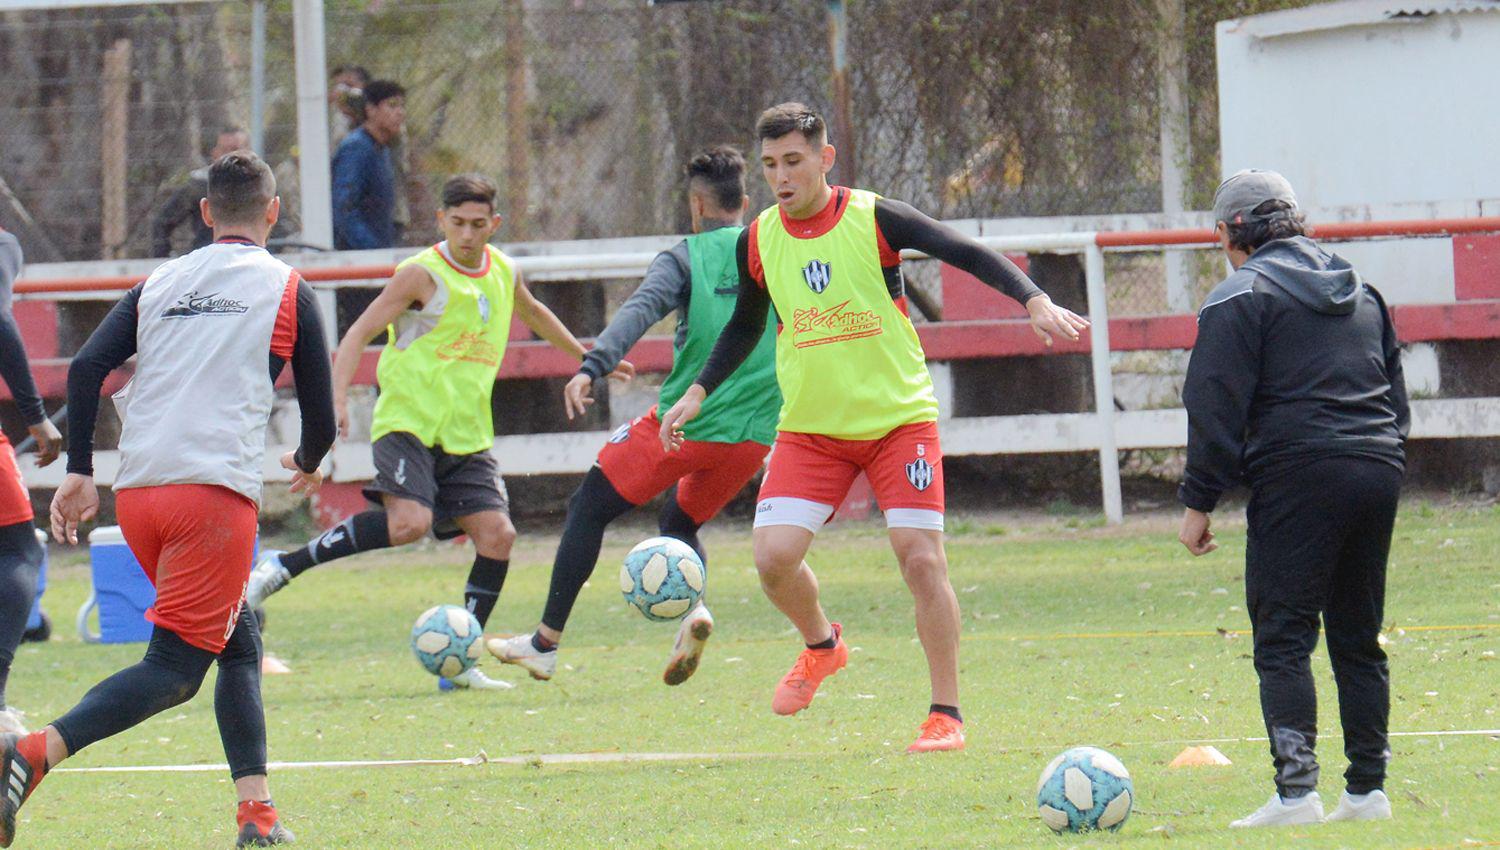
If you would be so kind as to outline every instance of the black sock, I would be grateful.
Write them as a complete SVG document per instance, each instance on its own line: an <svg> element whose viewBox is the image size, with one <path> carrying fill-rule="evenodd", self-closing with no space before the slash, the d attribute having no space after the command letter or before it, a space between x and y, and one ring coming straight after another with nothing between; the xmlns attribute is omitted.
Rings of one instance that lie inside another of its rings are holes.
<svg viewBox="0 0 1500 850"><path fill-rule="evenodd" d="M6 686L15 651L20 643L33 605L38 573L43 555L41 545L36 539L34 526L30 520L0 527L0 709L6 705Z"/></svg>
<svg viewBox="0 0 1500 850"><path fill-rule="evenodd" d="M240 613L235 630L218 657L218 672L214 697L214 708L221 741L233 779L266 774L267 768L266 726L260 688L262 647L256 620L247 608Z"/></svg>
<svg viewBox="0 0 1500 850"><path fill-rule="evenodd" d="M531 638L531 646L539 652L548 652L554 650L558 644L549 640L543 636L539 630L534 632Z"/></svg>
<svg viewBox="0 0 1500 850"><path fill-rule="evenodd" d="M280 561L293 578L316 565L362 552L391 547L386 513L382 510L369 510L350 517L299 549L280 556Z"/></svg>
<svg viewBox="0 0 1500 850"><path fill-rule="evenodd" d="M677 489L675 485L667 494L667 498L659 517L658 527L661 535L681 540L694 550L706 568L707 564L706 551L698 538L697 533L702 525L685 512L677 501Z"/></svg>
<svg viewBox="0 0 1500 850"><path fill-rule="evenodd" d="M75 707L51 724L57 729L70 754L75 754L88 745L133 727L153 715L189 700L196 693L215 657L214 653L187 643L174 633L158 625L154 627L145 655L141 662L114 674L92 688Z"/></svg>
<svg viewBox="0 0 1500 850"><path fill-rule="evenodd" d="M929 713L939 713L947 716L961 723L964 722L958 707L933 703L930 706Z"/></svg>
<svg viewBox="0 0 1500 850"><path fill-rule="evenodd" d="M829 638L824 641L814 644L811 643L807 644L807 648L817 650L827 650L834 649L837 645L837 634L831 634Z"/></svg>
<svg viewBox="0 0 1500 850"><path fill-rule="evenodd" d="M599 468L595 466L590 469L581 485L570 498L565 526L555 558L542 623L552 629L562 632L579 593L596 566L606 525L635 507L615 490Z"/></svg>
<svg viewBox="0 0 1500 850"><path fill-rule="evenodd" d="M509 560L495 559L476 554L467 582L464 594L465 606L477 619L482 629L486 626L488 618L496 604L508 571Z"/></svg>

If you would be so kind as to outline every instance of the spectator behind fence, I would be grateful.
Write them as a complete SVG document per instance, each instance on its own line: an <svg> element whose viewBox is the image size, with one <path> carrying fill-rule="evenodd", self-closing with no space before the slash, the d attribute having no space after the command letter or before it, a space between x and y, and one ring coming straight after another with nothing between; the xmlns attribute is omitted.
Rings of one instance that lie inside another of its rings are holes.
<svg viewBox="0 0 1500 850"><path fill-rule="evenodd" d="M185 223L191 227L192 238L184 253L200 248L212 242L212 230L203 220L200 214L200 200L206 197L208 165L189 171L186 183L178 187L155 213L152 222L152 242L151 257L173 257L172 243L175 232ZM212 146L205 151L210 163L235 150L247 147L249 142L247 133L238 127L223 128L217 135Z"/></svg>
<svg viewBox="0 0 1500 850"><path fill-rule="evenodd" d="M336 151L344 137L365 122L364 88L372 81L368 70L356 65L339 65L331 73L328 100L332 108L329 112L331 149Z"/></svg>
<svg viewBox="0 0 1500 850"><path fill-rule="evenodd" d="M342 250L386 248L395 244L395 208L397 189L396 175L389 145L398 135L405 120L404 89L393 81L375 80L365 88L365 122L340 142L332 163L332 200L335 249Z"/></svg>

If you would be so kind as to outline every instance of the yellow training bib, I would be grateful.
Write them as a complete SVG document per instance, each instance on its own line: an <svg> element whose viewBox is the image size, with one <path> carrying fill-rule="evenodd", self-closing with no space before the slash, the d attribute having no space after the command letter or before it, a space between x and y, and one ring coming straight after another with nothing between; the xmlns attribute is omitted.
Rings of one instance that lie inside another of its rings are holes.
<svg viewBox="0 0 1500 850"><path fill-rule="evenodd" d="M761 213L757 221L757 248L768 292L784 325L777 339L777 375L784 399L778 430L825 435L850 440L878 439L901 425L938 420L938 407L920 341L912 324L892 298L880 261L874 210L877 194L849 189L847 204L836 224L826 234L804 239L789 234L775 205Z"/></svg>

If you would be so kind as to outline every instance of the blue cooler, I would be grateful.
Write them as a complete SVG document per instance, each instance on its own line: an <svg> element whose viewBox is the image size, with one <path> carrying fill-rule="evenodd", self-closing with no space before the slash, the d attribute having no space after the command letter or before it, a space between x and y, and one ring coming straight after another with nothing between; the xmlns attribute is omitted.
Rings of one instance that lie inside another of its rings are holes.
<svg viewBox="0 0 1500 850"><path fill-rule="evenodd" d="M38 575L33 605L26 624L26 631L32 631L41 627L42 619L41 599L46 587L46 583L48 560L48 535L44 530L36 529L36 535L42 550L42 557Z"/></svg>
<svg viewBox="0 0 1500 850"><path fill-rule="evenodd" d="M155 602L155 589L127 545L118 526L97 527L89 536L93 595L78 612L78 631L85 641L110 643L143 642L149 640L154 626L143 615ZM93 607L98 611L99 629L98 634L91 634L87 628L88 613Z"/></svg>

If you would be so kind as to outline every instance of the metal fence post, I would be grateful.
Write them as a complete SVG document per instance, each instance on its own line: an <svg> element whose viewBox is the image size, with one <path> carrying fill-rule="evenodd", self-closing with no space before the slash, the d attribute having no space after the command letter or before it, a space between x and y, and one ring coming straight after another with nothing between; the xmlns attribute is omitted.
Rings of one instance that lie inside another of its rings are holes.
<svg viewBox="0 0 1500 850"><path fill-rule="evenodd" d="M324 9L322 0L294 0L293 6L299 161L300 165L302 241L325 250L333 247L327 87L327 71L325 58Z"/></svg>
<svg viewBox="0 0 1500 850"><path fill-rule="evenodd" d="M1103 249L1098 244L1090 244L1085 250L1085 271L1091 348L1090 352L1098 435L1102 498L1106 519L1111 525L1123 522L1123 509L1115 427L1115 411L1111 367Z"/></svg>
<svg viewBox="0 0 1500 850"><path fill-rule="evenodd" d="M253 0L251 23L251 91L250 149L265 157L264 141L265 121L265 93L266 9L266 0Z"/></svg>

